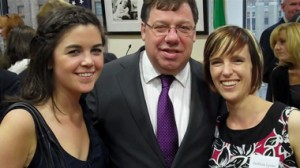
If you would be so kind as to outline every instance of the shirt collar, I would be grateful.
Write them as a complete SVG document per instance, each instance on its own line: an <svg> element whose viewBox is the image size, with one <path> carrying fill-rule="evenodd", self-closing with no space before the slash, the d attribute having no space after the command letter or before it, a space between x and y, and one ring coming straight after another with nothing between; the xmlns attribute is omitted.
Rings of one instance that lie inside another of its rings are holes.
<svg viewBox="0 0 300 168"><path fill-rule="evenodd" d="M283 19L285 23L288 23L289 22L285 16L283 16Z"/></svg>

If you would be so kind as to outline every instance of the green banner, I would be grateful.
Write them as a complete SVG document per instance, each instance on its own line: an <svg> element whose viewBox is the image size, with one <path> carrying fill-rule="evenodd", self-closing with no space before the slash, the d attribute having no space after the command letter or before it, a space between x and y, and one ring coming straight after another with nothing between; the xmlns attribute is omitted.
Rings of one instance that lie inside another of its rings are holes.
<svg viewBox="0 0 300 168"><path fill-rule="evenodd" d="M213 15L214 19L213 23L214 29L215 29L226 24L225 15L225 11L224 0L214 0L214 11Z"/></svg>

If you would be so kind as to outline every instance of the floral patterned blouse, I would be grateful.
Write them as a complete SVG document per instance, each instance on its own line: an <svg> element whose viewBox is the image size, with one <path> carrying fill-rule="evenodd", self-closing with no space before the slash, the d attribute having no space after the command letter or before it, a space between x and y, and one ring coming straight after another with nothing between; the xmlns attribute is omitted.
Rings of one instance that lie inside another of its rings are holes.
<svg viewBox="0 0 300 168"><path fill-rule="evenodd" d="M214 168L248 168L251 157L249 156L252 154L276 157L280 158L279 159L279 168L296 168L298 167L296 162L294 153L290 145L288 130L288 121L291 111L295 110L295 108L287 106L279 102L275 102L271 107L266 115L262 121L256 126L252 128L244 130L232 130L226 126L226 120L227 116L219 117L217 126L215 134L215 139L213 145L213 149L211 157L209 161L209 167Z"/></svg>

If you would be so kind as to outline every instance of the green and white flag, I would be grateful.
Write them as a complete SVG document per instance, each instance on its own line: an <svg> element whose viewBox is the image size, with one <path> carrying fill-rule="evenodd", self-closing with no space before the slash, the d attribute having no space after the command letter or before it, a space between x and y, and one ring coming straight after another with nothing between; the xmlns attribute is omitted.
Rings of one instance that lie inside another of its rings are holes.
<svg viewBox="0 0 300 168"><path fill-rule="evenodd" d="M213 20L214 18L213 23L214 29L215 29L226 24L225 15L225 9L224 0L214 0L214 7Z"/></svg>

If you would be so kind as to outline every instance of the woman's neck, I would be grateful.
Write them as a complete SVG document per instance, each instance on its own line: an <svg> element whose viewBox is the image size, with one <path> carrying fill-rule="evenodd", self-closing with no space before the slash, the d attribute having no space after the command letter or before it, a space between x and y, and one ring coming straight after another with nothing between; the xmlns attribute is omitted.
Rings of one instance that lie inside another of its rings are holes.
<svg viewBox="0 0 300 168"><path fill-rule="evenodd" d="M251 128L255 126L261 122L268 110L272 104L272 103L266 101L255 95L249 95L245 100L238 103L232 104L228 104L227 102L227 106L229 113L228 117L226 122L228 127L235 130L239 130Z"/></svg>

